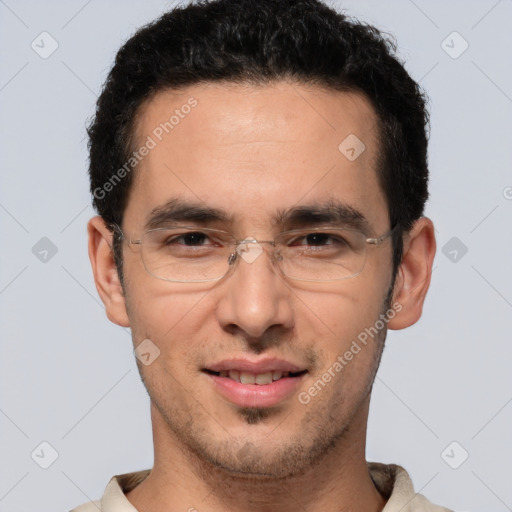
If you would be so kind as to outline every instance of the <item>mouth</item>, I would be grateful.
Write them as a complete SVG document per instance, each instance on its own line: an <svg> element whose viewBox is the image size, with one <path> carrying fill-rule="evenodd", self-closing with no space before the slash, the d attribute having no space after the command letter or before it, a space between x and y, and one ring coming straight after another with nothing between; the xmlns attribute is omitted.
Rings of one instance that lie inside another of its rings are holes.
<svg viewBox="0 0 512 512"><path fill-rule="evenodd" d="M304 370L296 372L277 370L269 371L261 373L254 373L246 371L236 370L225 370L217 372L209 369L204 369L203 372L223 378L228 378L238 383L246 385L253 385L264 386L283 379L300 377L308 371Z"/></svg>
<svg viewBox="0 0 512 512"><path fill-rule="evenodd" d="M214 389L224 398L233 404L242 407L272 407L287 399L296 392L308 370L282 360L272 359L256 362L241 359L221 362L202 369L202 373L207 376Z"/></svg>

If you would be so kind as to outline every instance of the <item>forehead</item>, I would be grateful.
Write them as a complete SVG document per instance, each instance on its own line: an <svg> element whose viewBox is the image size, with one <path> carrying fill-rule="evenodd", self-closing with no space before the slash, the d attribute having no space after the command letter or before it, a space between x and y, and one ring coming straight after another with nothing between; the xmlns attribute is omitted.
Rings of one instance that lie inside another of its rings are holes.
<svg viewBox="0 0 512 512"><path fill-rule="evenodd" d="M161 91L141 107L136 121L135 134L135 150L139 152L143 146L149 148L136 167L125 219L139 228L150 212L171 200L180 199L227 211L231 220L263 226L288 207L334 200L358 211L364 209L366 217L385 225L386 202L377 180L378 129L377 117L368 100L361 94L336 91L286 82L278 82L271 85L244 85L229 83L201 84L178 91Z"/></svg>

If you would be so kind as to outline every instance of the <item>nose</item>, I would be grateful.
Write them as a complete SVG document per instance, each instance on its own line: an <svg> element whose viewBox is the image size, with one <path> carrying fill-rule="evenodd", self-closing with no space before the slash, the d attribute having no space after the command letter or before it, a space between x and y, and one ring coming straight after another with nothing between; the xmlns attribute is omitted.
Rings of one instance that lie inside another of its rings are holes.
<svg viewBox="0 0 512 512"><path fill-rule="evenodd" d="M288 329L292 328L294 324L294 317L292 305L292 293L279 270L273 261L273 252L274 248L271 244L250 243L239 245L232 262L233 267L228 273L218 288L219 297L217 305L217 318L222 328L231 332L238 330L243 332L247 337L260 338L271 328Z"/></svg>

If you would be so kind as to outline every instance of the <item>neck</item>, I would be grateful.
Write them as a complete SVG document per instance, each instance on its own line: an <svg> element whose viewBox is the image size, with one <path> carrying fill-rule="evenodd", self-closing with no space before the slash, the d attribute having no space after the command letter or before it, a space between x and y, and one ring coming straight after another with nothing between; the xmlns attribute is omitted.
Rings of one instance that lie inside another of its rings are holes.
<svg viewBox="0 0 512 512"><path fill-rule="evenodd" d="M376 512L383 510L385 500L376 489L369 474L365 458L366 427L369 399L361 407L348 428L326 455L302 474L280 478L261 478L231 473L211 464L185 448L170 433L158 411L152 405L152 414L155 457L154 466L149 476L126 496L139 512L149 512L153 510L215 512L236 512L243 510L250 512L268 512L278 510L307 510L311 512L334 512L362 510Z"/></svg>

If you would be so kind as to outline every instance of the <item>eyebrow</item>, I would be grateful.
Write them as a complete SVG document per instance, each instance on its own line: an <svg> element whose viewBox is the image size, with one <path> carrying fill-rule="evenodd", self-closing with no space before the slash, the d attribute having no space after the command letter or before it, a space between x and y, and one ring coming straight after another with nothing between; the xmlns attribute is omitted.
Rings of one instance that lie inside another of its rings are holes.
<svg viewBox="0 0 512 512"><path fill-rule="evenodd" d="M278 210L271 220L272 225L282 226L284 230L321 225L329 225L335 227L344 227L359 230L366 234L371 231L370 224L364 215L354 207L332 199ZM227 225L234 223L234 217L224 209L211 207L203 203L177 198L172 198L167 202L152 209L147 218L144 226L145 230L155 229L176 222L188 222L205 226L220 223Z"/></svg>
<svg viewBox="0 0 512 512"><path fill-rule="evenodd" d="M366 234L371 231L370 224L362 212L351 206L332 199L324 201L312 203L308 205L302 205L286 210L280 210L273 220L274 223L285 226L286 229L292 229L296 227L307 227L317 225L331 225L334 227L341 227L355 229L361 231Z"/></svg>
<svg viewBox="0 0 512 512"><path fill-rule="evenodd" d="M145 225L145 230L154 229L173 222L191 222L201 224L211 224L215 222L231 223L233 219L224 209L210 207L200 202L193 202L174 197L165 203L154 208L147 217Z"/></svg>

